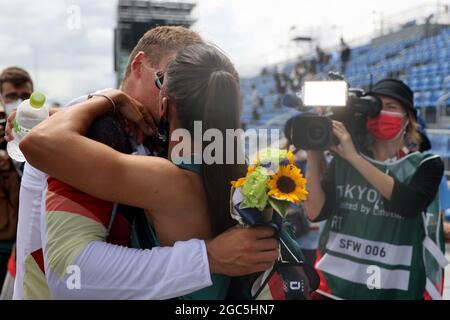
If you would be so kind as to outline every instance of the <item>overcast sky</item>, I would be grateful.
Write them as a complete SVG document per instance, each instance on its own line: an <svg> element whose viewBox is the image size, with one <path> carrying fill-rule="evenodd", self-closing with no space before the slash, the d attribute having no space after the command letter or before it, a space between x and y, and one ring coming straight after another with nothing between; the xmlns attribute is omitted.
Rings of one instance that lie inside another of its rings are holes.
<svg viewBox="0 0 450 320"><path fill-rule="evenodd" d="M116 0L47 0L43 1L23 0L0 0L0 69L12 65L18 65L30 71L36 83L36 88L44 92L50 100L64 103L72 98L86 93L92 90L115 86L115 76L113 70L113 30L116 24ZM236 65L241 75L247 76L256 73L262 65L274 63L297 56L300 51L306 50L307 46L296 46L288 40L296 35L312 35L322 45L327 47L336 44L341 33L348 40L363 38L369 40L371 35L380 25L380 16L389 17L400 12L422 5L450 4L450 0L311 0L197 0L198 5L194 12L195 17L198 21L193 27L206 39L214 42L227 52Z"/></svg>

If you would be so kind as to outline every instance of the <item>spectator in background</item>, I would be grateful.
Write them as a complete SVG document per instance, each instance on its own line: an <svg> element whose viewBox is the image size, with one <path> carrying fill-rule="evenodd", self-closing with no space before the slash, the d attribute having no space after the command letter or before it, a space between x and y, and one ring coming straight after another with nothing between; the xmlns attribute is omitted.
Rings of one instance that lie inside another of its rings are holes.
<svg viewBox="0 0 450 320"><path fill-rule="evenodd" d="M261 76L265 76L268 75L268 71L266 67L263 67L261 71Z"/></svg>
<svg viewBox="0 0 450 320"><path fill-rule="evenodd" d="M323 71L323 67L328 64L329 57L325 52L324 50L319 47L321 46L317 46L316 48L317 64L317 72L321 72Z"/></svg>
<svg viewBox="0 0 450 320"><path fill-rule="evenodd" d="M260 119L260 115L259 110L263 105L264 101L258 89L257 89L255 84L252 84L251 102L252 114L252 118L254 121L258 121Z"/></svg>
<svg viewBox="0 0 450 320"><path fill-rule="evenodd" d="M296 90L297 89L301 89L301 84L302 86L304 76L306 75L307 69L307 65L302 56L299 56L294 68L295 75L297 82Z"/></svg>
<svg viewBox="0 0 450 320"><path fill-rule="evenodd" d="M0 100L3 105L5 109L6 114L9 115L13 109L17 108L18 105L24 100L29 98L33 90L33 82L28 72L22 68L16 67L7 67L0 75Z"/></svg>
<svg viewBox="0 0 450 320"><path fill-rule="evenodd" d="M305 74L306 70L306 63L303 57L304 56L300 56L302 55L298 56L298 59L294 67L295 71L298 76L302 76Z"/></svg>
<svg viewBox="0 0 450 320"><path fill-rule="evenodd" d="M287 73L283 73L284 81L285 79L286 88L286 92L289 93L294 92L295 90L295 79L288 74Z"/></svg>
<svg viewBox="0 0 450 320"><path fill-rule="evenodd" d="M317 62L314 60L310 60L307 66L307 72L304 76L302 86L305 81L312 81L316 80L317 66Z"/></svg>
<svg viewBox="0 0 450 320"><path fill-rule="evenodd" d="M282 99L286 93L288 84L287 83L286 78L290 78L284 74L285 73L280 72L277 66L276 66L274 70L273 76L275 83L277 97L274 104L274 109L281 107L281 103Z"/></svg>
<svg viewBox="0 0 450 320"><path fill-rule="evenodd" d="M11 299L12 295L12 289L15 273L15 253L13 249L16 237L18 214L18 209L20 178L23 170L23 163L16 162L11 159L6 151L6 142L4 139L4 126L0 126L1 139L0 144L0 182L1 186L0 191L0 291L5 280L5 289L2 294L2 299ZM0 75L0 101L3 106L2 119L6 117L24 100L29 98L33 90L33 82L28 72L21 68L17 67L8 67Z"/></svg>
<svg viewBox="0 0 450 320"><path fill-rule="evenodd" d="M350 59L351 55L351 51L350 47L346 44L343 38L340 39L341 43L341 74L344 75L345 75L347 64Z"/></svg>
<svg viewBox="0 0 450 320"><path fill-rule="evenodd" d="M285 79L282 73L280 72L279 71L278 67L275 67L273 76L276 86L277 93L280 95L284 95L286 92L286 86Z"/></svg>

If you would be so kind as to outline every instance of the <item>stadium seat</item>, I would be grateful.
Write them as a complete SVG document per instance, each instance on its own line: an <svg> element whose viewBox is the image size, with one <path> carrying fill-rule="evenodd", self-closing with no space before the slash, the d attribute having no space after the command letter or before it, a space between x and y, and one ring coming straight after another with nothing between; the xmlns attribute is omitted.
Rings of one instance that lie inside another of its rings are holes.
<svg viewBox="0 0 450 320"><path fill-rule="evenodd" d="M450 75L450 28L446 28L436 35L425 39L419 35L409 38L382 45L367 44L352 48L351 60L347 63L346 79L352 87L369 87L371 79L369 75L373 75L373 83L391 75L402 74L401 78L415 91L414 101L416 107L435 107L437 101L443 91L443 80ZM251 110L250 99L245 97L251 95L251 84L255 83L265 99L265 103L259 124L263 124L266 121L284 112L284 108L272 110L277 97L273 93L275 89L275 82L271 75L264 77L258 76L241 85L244 100L243 118L251 118ZM295 63L290 62L278 68L287 74L291 74L294 69ZM325 70L340 70L340 61L334 61L325 67ZM310 55L307 59L314 57L314 53ZM274 67L267 67L269 71Z"/></svg>
<svg viewBox="0 0 450 320"><path fill-rule="evenodd" d="M442 77L438 75L436 75L431 77L430 82L428 86L428 89L433 90L437 90L441 88L442 86Z"/></svg>
<svg viewBox="0 0 450 320"><path fill-rule="evenodd" d="M430 91L427 91L422 93L422 107L435 107L432 102L432 95Z"/></svg>
<svg viewBox="0 0 450 320"><path fill-rule="evenodd" d="M441 90L435 90L437 91L432 91L431 96L431 102L433 106L436 106L439 98L443 95L443 91Z"/></svg>
<svg viewBox="0 0 450 320"><path fill-rule="evenodd" d="M429 75L432 76L438 74L438 68L439 68L437 63L432 63L434 64L429 65Z"/></svg>
<svg viewBox="0 0 450 320"><path fill-rule="evenodd" d="M414 91L418 91L419 89L419 82L420 82L419 78L412 78L411 82L410 83L410 88Z"/></svg>
<svg viewBox="0 0 450 320"><path fill-rule="evenodd" d="M421 108L423 107L423 103L422 94L421 92L415 92L414 95L414 106L417 108Z"/></svg>

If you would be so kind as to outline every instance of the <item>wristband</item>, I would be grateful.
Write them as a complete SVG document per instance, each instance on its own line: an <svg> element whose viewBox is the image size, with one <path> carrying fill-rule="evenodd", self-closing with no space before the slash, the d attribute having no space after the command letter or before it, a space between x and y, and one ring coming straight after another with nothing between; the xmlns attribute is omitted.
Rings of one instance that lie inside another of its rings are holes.
<svg viewBox="0 0 450 320"><path fill-rule="evenodd" d="M105 99L109 100L111 104L113 107L114 114L116 112L117 108L116 104L115 103L109 96L102 94L89 94L88 97L88 99L92 99L91 98L96 96L105 98Z"/></svg>

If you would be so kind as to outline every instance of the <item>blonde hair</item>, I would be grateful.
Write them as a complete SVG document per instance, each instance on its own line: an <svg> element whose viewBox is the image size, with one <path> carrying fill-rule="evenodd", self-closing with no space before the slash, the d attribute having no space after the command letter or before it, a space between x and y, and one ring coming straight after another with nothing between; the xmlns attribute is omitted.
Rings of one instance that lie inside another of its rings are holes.
<svg viewBox="0 0 450 320"><path fill-rule="evenodd" d="M142 51L152 66L156 66L161 62L162 58L172 53L175 53L189 45L203 42L199 34L187 28L179 26L160 26L147 31L142 37L131 53L128 62L125 73L125 79L131 74L131 63L138 53Z"/></svg>
<svg viewBox="0 0 450 320"><path fill-rule="evenodd" d="M405 139L408 143L412 143L418 146L422 143L422 139L418 131L419 127L421 126L417 123L416 118L411 110L407 109L409 110L406 110L407 114L407 118L409 122L407 127L406 130Z"/></svg>

